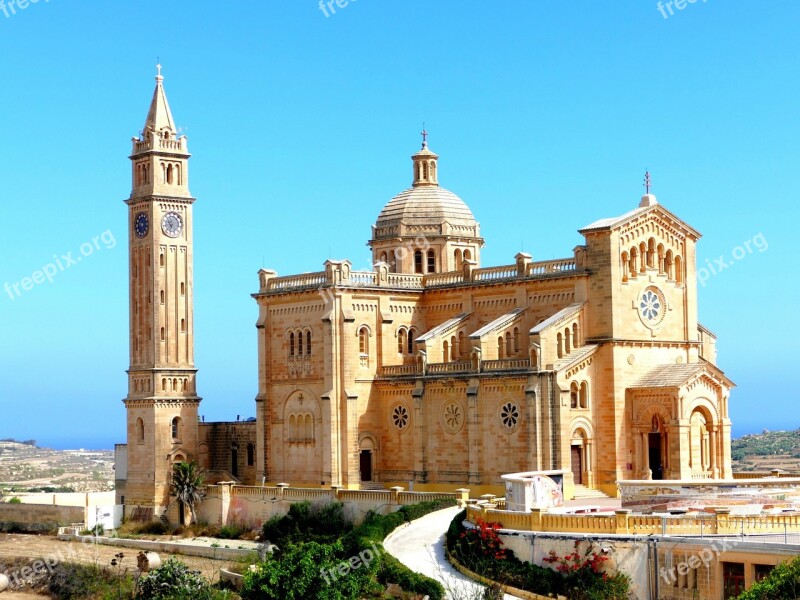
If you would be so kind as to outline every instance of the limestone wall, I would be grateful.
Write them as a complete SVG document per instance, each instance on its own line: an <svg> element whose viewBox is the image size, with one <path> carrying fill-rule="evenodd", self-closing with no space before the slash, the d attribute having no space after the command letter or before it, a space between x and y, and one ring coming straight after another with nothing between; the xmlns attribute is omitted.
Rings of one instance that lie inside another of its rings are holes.
<svg viewBox="0 0 800 600"><path fill-rule="evenodd" d="M14 530L30 532L43 532L57 529L58 527L80 522L85 522L85 513L83 507L27 504L5 504L0 504L0 531L10 531Z"/></svg>

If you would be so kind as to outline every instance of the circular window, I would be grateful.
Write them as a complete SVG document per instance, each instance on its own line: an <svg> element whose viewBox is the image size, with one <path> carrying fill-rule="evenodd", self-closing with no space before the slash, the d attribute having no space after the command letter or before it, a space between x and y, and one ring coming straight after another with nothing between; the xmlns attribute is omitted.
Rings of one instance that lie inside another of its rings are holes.
<svg viewBox="0 0 800 600"><path fill-rule="evenodd" d="M397 404L391 412L391 421L395 428L400 431L404 431L407 427L410 420L410 416L407 408L401 404Z"/></svg>
<svg viewBox="0 0 800 600"><path fill-rule="evenodd" d="M666 301L663 292L657 287L651 286L644 289L640 296L638 303L638 312L641 320L648 328L653 328L659 325L663 320L666 314Z"/></svg>
<svg viewBox="0 0 800 600"><path fill-rule="evenodd" d="M507 402L501 405L500 412L499 414L502 428L507 432L511 432L515 430L519 424L520 416L520 410L517 404L513 402Z"/></svg>
<svg viewBox="0 0 800 600"><path fill-rule="evenodd" d="M450 433L457 433L462 427L464 420L464 413L461 405L455 402L450 403L445 405L442 412L441 419L444 430Z"/></svg>

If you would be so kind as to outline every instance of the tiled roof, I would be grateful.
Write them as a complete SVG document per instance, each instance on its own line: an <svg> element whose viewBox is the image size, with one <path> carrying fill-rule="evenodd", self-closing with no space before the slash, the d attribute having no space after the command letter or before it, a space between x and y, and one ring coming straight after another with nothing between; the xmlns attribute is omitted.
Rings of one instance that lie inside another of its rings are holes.
<svg viewBox="0 0 800 600"><path fill-rule="evenodd" d="M444 322L425 333L416 339L417 342L424 342L455 326L464 320L469 317L469 313L461 313L455 317Z"/></svg>
<svg viewBox="0 0 800 600"><path fill-rule="evenodd" d="M679 387L700 372L706 369L708 363L704 362L696 363L659 365L642 374L638 380L628 387L631 388L651 388L655 387L668 388Z"/></svg>
<svg viewBox="0 0 800 600"><path fill-rule="evenodd" d="M472 339L477 339L490 332L505 325L519 315L524 312L525 309L521 308L517 308L501 316L473 333L469 337Z"/></svg>
<svg viewBox="0 0 800 600"><path fill-rule="evenodd" d="M583 306L583 303L579 303L568 306L532 328L530 332L532 334L536 334L540 333L552 325L563 319L567 318L573 314L579 312Z"/></svg>
<svg viewBox="0 0 800 600"><path fill-rule="evenodd" d="M463 225L476 226L476 221L469 207L455 194L439 186L421 186L411 188L401 193L394 198L383 208L376 222L376 228L388 227L400 222L410 225L429 225L447 222L454 225Z"/></svg>

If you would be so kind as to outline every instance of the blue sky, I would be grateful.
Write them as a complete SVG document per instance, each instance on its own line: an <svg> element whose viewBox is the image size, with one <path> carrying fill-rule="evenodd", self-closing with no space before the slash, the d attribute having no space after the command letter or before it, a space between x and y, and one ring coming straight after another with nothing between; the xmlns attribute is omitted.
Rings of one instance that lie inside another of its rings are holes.
<svg viewBox="0 0 800 600"><path fill-rule="evenodd" d="M797 185L800 79L799 4L789 1L707 0L662 13L651 0L594 2L355 0L326 17L315 0L228 3L196 1L97 2L42 0L0 15L0 70L2 76L0 188L5 226L0 239L0 285L14 283L69 252L83 259L14 299L0 293L0 437L34 438L53 447L108 447L123 440L128 345L126 196L130 193L129 141L142 128L153 88L156 58L164 65L165 85L175 119L190 139L192 192L195 196L195 323L198 382L207 421L253 416L256 387L256 271L264 265L285 274L320 270L327 257L349 258L357 269L369 267L369 229L384 203L411 183L410 155L417 150L423 120L440 160L440 182L464 198L480 221L486 242L483 265L509 264L521 248L540 260L568 256L581 239L576 230L597 219L626 212L638 205L645 168L651 170L659 201L704 234L699 246L699 266L723 256L730 265L700 288L700 320L719 335L719 364L738 385L730 402L735 434L798 426L792 361L798 332L795 224L799 215ZM747 240L754 252L731 258ZM760 234L767 245L763 252L752 242Z"/></svg>

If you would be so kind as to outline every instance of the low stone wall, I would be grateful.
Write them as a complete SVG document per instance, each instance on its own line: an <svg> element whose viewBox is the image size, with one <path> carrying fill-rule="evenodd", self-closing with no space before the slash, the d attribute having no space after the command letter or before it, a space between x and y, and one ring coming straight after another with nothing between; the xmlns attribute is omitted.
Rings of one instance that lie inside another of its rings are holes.
<svg viewBox="0 0 800 600"><path fill-rule="evenodd" d="M85 511L83 507L27 504L15 504L1 503L0 508L0 531L41 532L55 531L59 526L64 526L85 521Z"/></svg>
<svg viewBox="0 0 800 600"><path fill-rule="evenodd" d="M401 506L442 499L453 499L465 504L469 497L469 490L460 489L450 493L407 492L398 487L387 490L360 490L297 488L279 485L274 487L255 487L222 484L208 487L205 499L197 510L197 520L221 526L234 524L254 529L259 528L272 517L286 515L292 504L302 502L320 503L341 502L344 506L345 515L355 523L360 523L369 511L385 515L398 510ZM173 503L167 515L170 521L178 523L178 509Z"/></svg>
<svg viewBox="0 0 800 600"><path fill-rule="evenodd" d="M800 478L768 478L754 479L675 481L671 480L657 481L622 481L618 482L623 507L636 511L666 511L678 509L695 509L758 505L767 510L773 508L791 508L800 509Z"/></svg>
<svg viewBox="0 0 800 600"><path fill-rule="evenodd" d="M257 550L235 548L215 547L204 545L194 545L164 541L138 540L123 538L114 538L101 536L97 537L76 535L64 532L58 534L58 539L65 541L78 541L89 544L96 543L104 545L128 548L151 552L170 554L181 554L181 555L234 561L251 555ZM236 544L235 540L229 543Z"/></svg>

